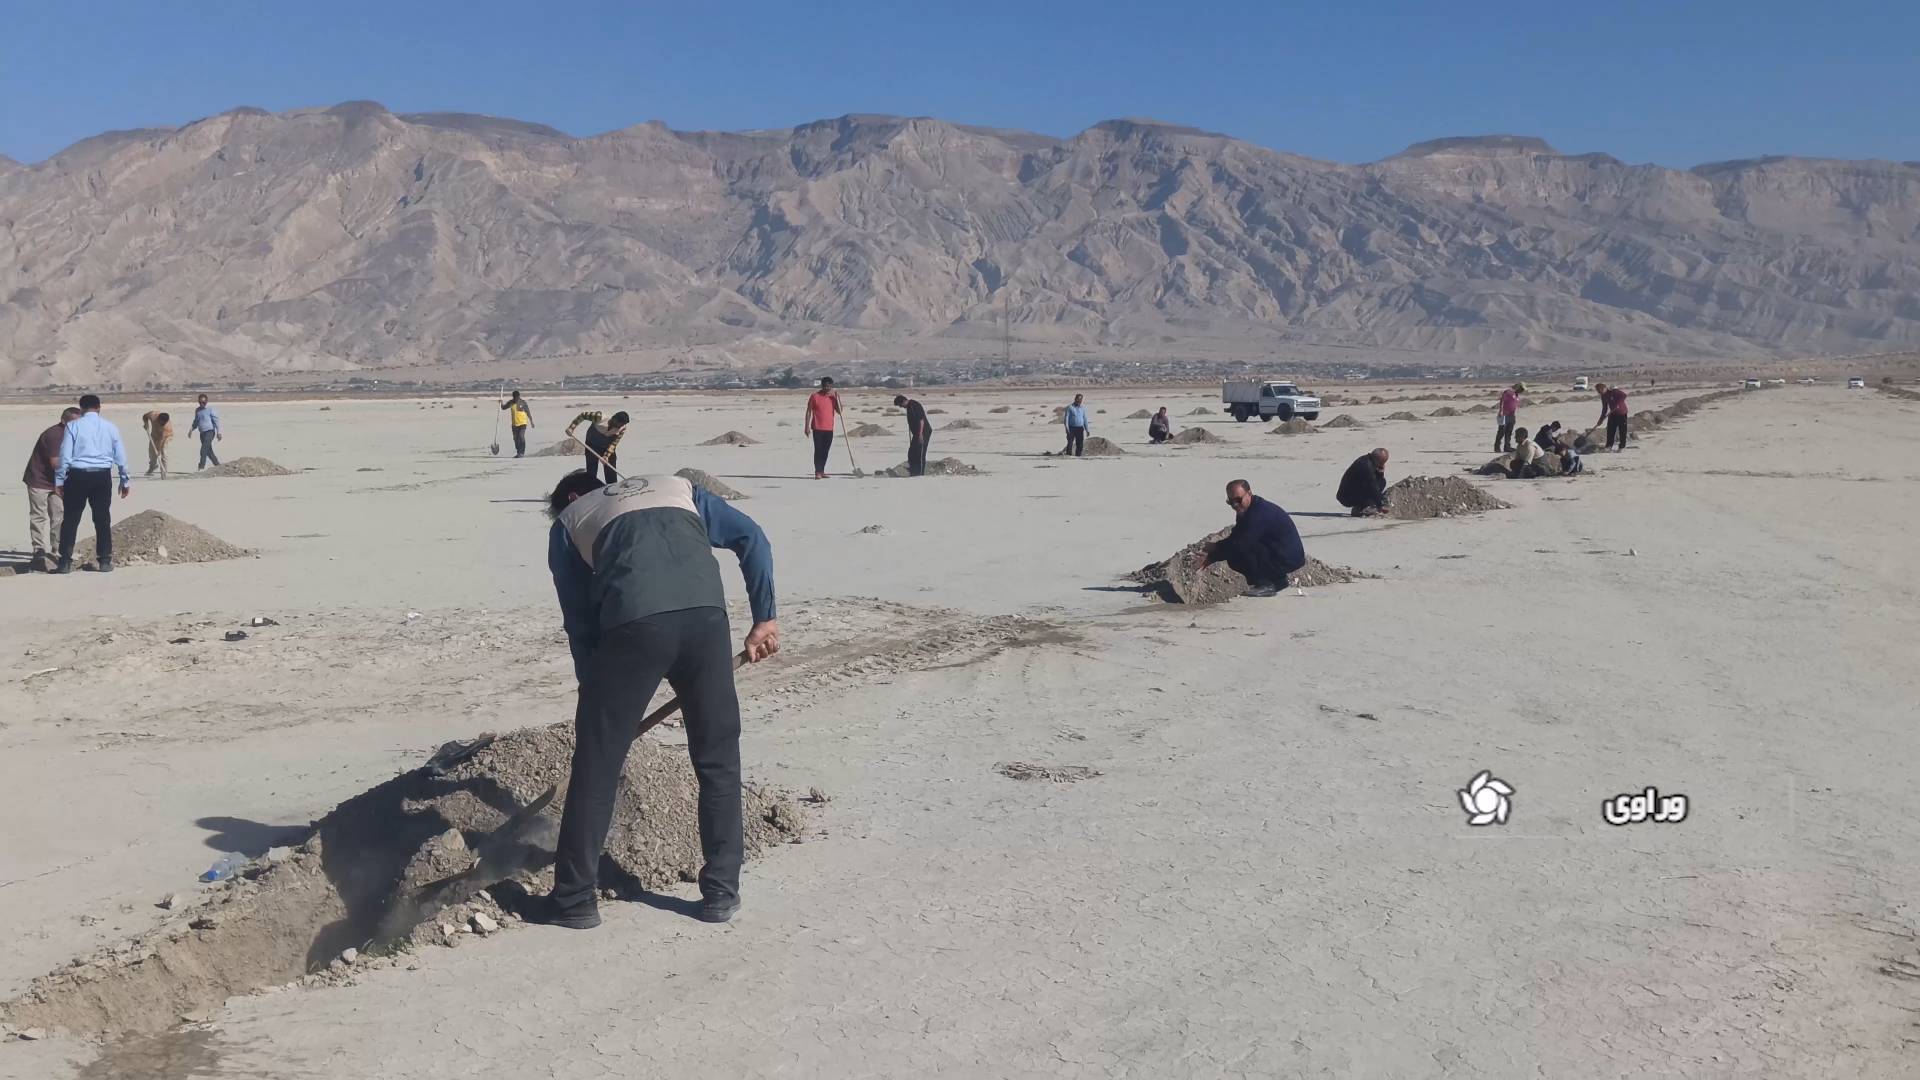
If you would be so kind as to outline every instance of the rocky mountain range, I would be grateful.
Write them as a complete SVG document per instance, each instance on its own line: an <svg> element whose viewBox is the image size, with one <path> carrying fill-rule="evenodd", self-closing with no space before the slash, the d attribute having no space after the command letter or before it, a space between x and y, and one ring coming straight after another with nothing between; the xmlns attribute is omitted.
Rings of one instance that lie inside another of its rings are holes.
<svg viewBox="0 0 1920 1080"><path fill-rule="evenodd" d="M1558 152L1539 139L1511 136L1433 140L1371 165L1330 164L1167 123L1120 119L1062 138L916 118L850 116L769 132L679 132L654 122L584 139L531 123L461 114L396 114L369 102L276 114L242 108L175 129L107 132L30 166L0 158L0 384L137 382L565 356L618 355L644 367L842 357L997 356L1005 332L1025 354L1070 349L1155 357L1274 356L1309 347L1415 356L1524 357L1540 362L1869 352L1920 345L1920 163L1764 158L1680 170Z"/></svg>

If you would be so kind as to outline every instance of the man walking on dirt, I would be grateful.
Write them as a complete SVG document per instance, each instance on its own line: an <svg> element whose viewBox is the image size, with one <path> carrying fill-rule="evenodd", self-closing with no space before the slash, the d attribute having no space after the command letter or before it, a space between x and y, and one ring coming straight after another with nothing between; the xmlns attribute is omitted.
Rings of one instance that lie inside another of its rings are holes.
<svg viewBox="0 0 1920 1080"><path fill-rule="evenodd" d="M80 521L78 512L82 504L89 506L96 536L97 569L101 572L113 571L111 512L113 471L117 468L120 498L130 497L130 478L123 440L116 426L100 417L101 400L89 393L79 399L81 415L66 425L54 479L66 511L60 530L59 560L54 573L70 574L72 553L76 543Z"/></svg>
<svg viewBox="0 0 1920 1080"><path fill-rule="evenodd" d="M56 539L63 529L63 503L55 481L67 424L82 414L77 407L68 407L62 413L59 422L40 433L30 454L23 477L28 496L31 555L29 565L34 571L50 571L55 565Z"/></svg>
<svg viewBox="0 0 1920 1080"><path fill-rule="evenodd" d="M838 419L841 414L841 405L831 377L821 377L819 389L809 396L805 408L804 430L811 437L813 444L814 477L821 480L827 477L826 469Z"/></svg>
<svg viewBox="0 0 1920 1080"><path fill-rule="evenodd" d="M534 426L530 406L523 398L520 391L514 390L507 401L500 404L501 411L508 411L513 443L515 447L515 458L525 457L527 431Z"/></svg>
<svg viewBox="0 0 1920 1080"><path fill-rule="evenodd" d="M224 440L219 415L210 404L206 393L198 396L197 405L190 427L199 436L201 447L197 471L206 467L209 462L218 468L220 462L213 448L214 442Z"/></svg>
<svg viewBox="0 0 1920 1080"><path fill-rule="evenodd" d="M1251 597L1274 597L1287 586L1288 576L1306 565L1303 543L1291 517L1280 507L1254 495L1248 481L1236 478L1226 486L1227 504L1236 511L1236 523L1228 536L1210 546L1199 560L1201 570L1215 562L1223 562L1249 580L1249 588L1244 595Z"/></svg>
<svg viewBox="0 0 1920 1080"><path fill-rule="evenodd" d="M550 529L548 558L579 683L571 773L557 846L553 890L530 915L534 920L580 930L598 926L598 873L627 756L649 703L663 678L683 704L687 745L699 787L697 816L704 864L699 876L702 921L728 922L739 909L739 877L744 854L738 708L725 594L711 547L733 550L745 579L753 623L742 645L746 660L757 663L779 651L779 635L770 543L758 525L730 504L677 476L641 476L606 486L583 470L564 476L549 497Z"/></svg>
<svg viewBox="0 0 1920 1080"><path fill-rule="evenodd" d="M1083 457L1085 441L1089 427L1087 412L1084 403L1084 394L1075 394L1072 404L1065 408L1063 418L1066 434L1065 456Z"/></svg>
<svg viewBox="0 0 1920 1080"><path fill-rule="evenodd" d="M1498 408L1496 436L1494 447L1496 453L1510 452L1513 448L1512 443L1520 397L1527 391L1523 383L1516 383L1501 393Z"/></svg>
<svg viewBox="0 0 1920 1080"><path fill-rule="evenodd" d="M927 454L932 430L924 405L903 395L897 395L893 404L905 410L910 439L908 454L909 474L916 477L925 475Z"/></svg>
<svg viewBox="0 0 1920 1080"><path fill-rule="evenodd" d="M1625 451L1627 442L1629 413L1626 391L1622 388L1599 382L1596 386L1602 405L1602 413L1599 422L1606 425L1606 449L1611 450L1616 450Z"/></svg>
<svg viewBox="0 0 1920 1080"><path fill-rule="evenodd" d="M615 470L618 461L617 448L628 426L630 416L624 411L617 412L605 420L599 411L587 411L578 415L566 428L565 435L571 438L578 426L585 422L588 428L580 438L585 447L585 471L592 477L604 464L606 483L618 482L619 477Z"/></svg>

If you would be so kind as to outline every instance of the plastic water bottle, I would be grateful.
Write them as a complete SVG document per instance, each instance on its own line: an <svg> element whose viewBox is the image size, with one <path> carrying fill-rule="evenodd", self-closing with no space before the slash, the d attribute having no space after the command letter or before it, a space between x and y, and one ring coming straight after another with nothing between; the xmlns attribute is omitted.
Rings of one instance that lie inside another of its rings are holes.
<svg viewBox="0 0 1920 1080"><path fill-rule="evenodd" d="M230 852L223 855L211 865L209 869L200 876L199 880L203 882L214 882L224 880L238 873L249 860L243 853Z"/></svg>

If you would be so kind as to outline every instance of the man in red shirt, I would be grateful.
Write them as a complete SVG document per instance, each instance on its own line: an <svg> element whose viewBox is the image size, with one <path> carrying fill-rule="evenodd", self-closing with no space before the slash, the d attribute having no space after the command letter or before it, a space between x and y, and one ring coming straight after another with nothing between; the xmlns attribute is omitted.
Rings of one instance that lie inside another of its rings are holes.
<svg viewBox="0 0 1920 1080"><path fill-rule="evenodd" d="M1607 429L1607 450L1616 449L1622 451L1626 448L1629 416L1626 390L1616 386L1610 387L1604 383L1599 383L1595 385L1602 404L1602 411L1600 422L1605 424Z"/></svg>
<svg viewBox="0 0 1920 1080"><path fill-rule="evenodd" d="M811 436L814 446L814 472L816 480L827 478L826 467L835 432L837 419L841 412L840 402L831 377L822 377L819 389L809 396L806 407L804 431Z"/></svg>
<svg viewBox="0 0 1920 1080"><path fill-rule="evenodd" d="M1510 452L1513 448L1513 440L1520 395L1525 393L1526 389L1523 383L1516 383L1501 393L1498 407L1496 437L1494 447L1496 453Z"/></svg>
<svg viewBox="0 0 1920 1080"><path fill-rule="evenodd" d="M31 554L30 567L40 571L51 570L54 563L55 539L59 534L63 519L63 502L54 480L67 423L81 414L79 408L69 407L63 411L60 421L39 434L22 478L28 491Z"/></svg>

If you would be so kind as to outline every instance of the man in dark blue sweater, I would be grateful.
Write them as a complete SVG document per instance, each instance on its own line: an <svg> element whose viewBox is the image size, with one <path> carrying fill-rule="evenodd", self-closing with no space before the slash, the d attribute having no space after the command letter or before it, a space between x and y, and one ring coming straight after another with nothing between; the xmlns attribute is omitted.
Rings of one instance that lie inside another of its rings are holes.
<svg viewBox="0 0 1920 1080"><path fill-rule="evenodd" d="M1226 486L1227 502L1236 511L1237 519L1231 534L1207 548L1201 568L1216 562L1224 562L1248 579L1249 588L1245 596L1272 597L1286 587L1289 575L1306 565L1306 558L1301 538L1290 516L1281 508L1253 494L1248 480L1235 479Z"/></svg>
<svg viewBox="0 0 1920 1080"><path fill-rule="evenodd" d="M738 888L744 853L738 707L723 586L710 547L733 550L746 581L753 622L742 647L747 661L757 662L779 651L770 543L757 524L732 506L678 476L639 476L604 485L584 470L564 476L550 496L549 562L579 683L574 754L556 853L554 890L533 913L535 920L582 930L598 926L597 877L623 767L648 705L663 678L683 703L688 748L699 786L698 823L704 862L699 878L702 920L725 923L740 907Z"/></svg>

